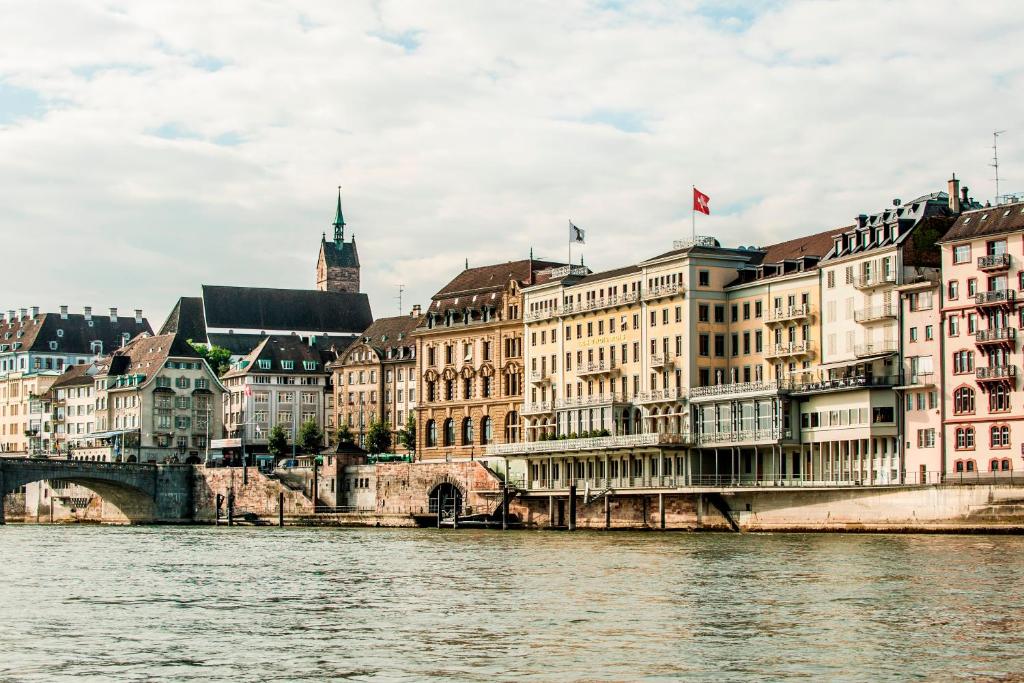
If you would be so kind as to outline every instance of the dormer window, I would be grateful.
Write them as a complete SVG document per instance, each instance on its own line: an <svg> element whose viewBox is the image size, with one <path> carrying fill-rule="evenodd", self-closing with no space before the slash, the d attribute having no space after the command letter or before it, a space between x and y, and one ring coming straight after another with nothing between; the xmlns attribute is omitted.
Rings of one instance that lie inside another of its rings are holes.
<svg viewBox="0 0 1024 683"><path fill-rule="evenodd" d="M90 347L91 352L96 355L103 355L103 344L101 340L96 340L91 342Z"/></svg>
<svg viewBox="0 0 1024 683"><path fill-rule="evenodd" d="M281 360L281 368L285 370L294 370L294 360Z"/></svg>
<svg viewBox="0 0 1024 683"><path fill-rule="evenodd" d="M310 371L315 371L317 368L317 361L303 361L303 366L305 370Z"/></svg>
<svg viewBox="0 0 1024 683"><path fill-rule="evenodd" d="M63 329L57 329L56 331L56 335L59 339L60 338L64 336L64 332Z"/></svg>
<svg viewBox="0 0 1024 683"><path fill-rule="evenodd" d="M56 351L58 347L58 342L56 341L50 341L49 343L49 347L51 351Z"/></svg>
<svg viewBox="0 0 1024 683"><path fill-rule="evenodd" d="M271 359L258 359L257 364L258 362L258 368L262 370L267 370L271 369Z"/></svg>

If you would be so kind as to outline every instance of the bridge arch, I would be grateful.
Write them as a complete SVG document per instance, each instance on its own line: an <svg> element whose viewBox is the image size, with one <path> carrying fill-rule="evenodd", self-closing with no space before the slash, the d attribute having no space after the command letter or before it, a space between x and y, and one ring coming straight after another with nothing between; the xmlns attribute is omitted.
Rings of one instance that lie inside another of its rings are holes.
<svg viewBox="0 0 1024 683"><path fill-rule="evenodd" d="M156 521L160 516L156 499L157 471L153 465L132 465L77 461L64 461L17 459L0 459L0 498L10 493L16 492L26 485L42 481L62 481L82 486L96 493L105 502L103 522L142 523Z"/></svg>

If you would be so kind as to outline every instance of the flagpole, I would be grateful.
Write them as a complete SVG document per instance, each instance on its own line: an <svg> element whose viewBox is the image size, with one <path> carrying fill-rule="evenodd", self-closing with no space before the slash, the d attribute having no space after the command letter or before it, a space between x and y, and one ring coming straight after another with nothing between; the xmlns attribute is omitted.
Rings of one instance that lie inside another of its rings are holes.
<svg viewBox="0 0 1024 683"><path fill-rule="evenodd" d="M573 241L572 230L572 223L570 218L569 220L570 231L569 250L569 254L568 263L571 269L572 261L572 245Z"/></svg>
<svg viewBox="0 0 1024 683"><path fill-rule="evenodd" d="M695 185L692 185L691 204L692 233L691 236L692 241L695 241L695 203L694 199L696 190L695 189Z"/></svg>

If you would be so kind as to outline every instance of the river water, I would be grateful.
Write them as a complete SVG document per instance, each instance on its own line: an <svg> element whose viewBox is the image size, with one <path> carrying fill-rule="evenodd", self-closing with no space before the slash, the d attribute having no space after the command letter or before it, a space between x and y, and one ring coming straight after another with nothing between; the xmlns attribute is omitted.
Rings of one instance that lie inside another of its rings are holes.
<svg viewBox="0 0 1024 683"><path fill-rule="evenodd" d="M707 680L730 681L1024 680L1024 603L1024 538L971 536L806 535L397 530L46 526L0 526L0 681L264 681L425 681Z"/></svg>

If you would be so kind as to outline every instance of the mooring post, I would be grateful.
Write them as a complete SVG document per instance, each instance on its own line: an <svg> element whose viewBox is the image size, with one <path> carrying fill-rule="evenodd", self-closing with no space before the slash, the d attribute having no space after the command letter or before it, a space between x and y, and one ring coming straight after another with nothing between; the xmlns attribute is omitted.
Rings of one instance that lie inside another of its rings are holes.
<svg viewBox="0 0 1024 683"><path fill-rule="evenodd" d="M458 523L459 508L458 501L456 498L453 508L453 529L457 529Z"/></svg>
<svg viewBox="0 0 1024 683"><path fill-rule="evenodd" d="M549 494L549 528L551 529L555 528L554 496Z"/></svg>
<svg viewBox="0 0 1024 683"><path fill-rule="evenodd" d="M233 490L230 490L228 496L228 525L229 527L233 526L234 518L235 495Z"/></svg>
<svg viewBox="0 0 1024 683"><path fill-rule="evenodd" d="M569 511L568 530L571 531L575 530L576 526L576 483L571 483L569 487Z"/></svg>
<svg viewBox="0 0 1024 683"><path fill-rule="evenodd" d="M605 524L605 530L610 529L611 521L611 493L606 493L604 502Z"/></svg>
<svg viewBox="0 0 1024 683"><path fill-rule="evenodd" d="M284 527L284 493L279 491L279 508L278 523L279 527Z"/></svg>
<svg viewBox="0 0 1024 683"><path fill-rule="evenodd" d="M502 512L502 530L508 530L508 514L509 494L509 490L507 478L507 466L506 468L506 478L503 483Z"/></svg>
<svg viewBox="0 0 1024 683"><path fill-rule="evenodd" d="M660 523L660 527L663 531L666 527L666 516L664 504L664 494L659 492L658 496L659 510Z"/></svg>

